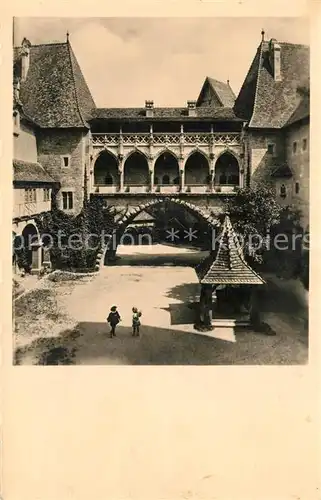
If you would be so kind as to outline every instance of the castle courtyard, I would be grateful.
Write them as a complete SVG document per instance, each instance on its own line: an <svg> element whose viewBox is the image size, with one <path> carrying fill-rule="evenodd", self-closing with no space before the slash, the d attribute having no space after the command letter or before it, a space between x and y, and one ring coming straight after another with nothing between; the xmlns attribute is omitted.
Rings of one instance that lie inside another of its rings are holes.
<svg viewBox="0 0 321 500"><path fill-rule="evenodd" d="M199 299L199 284L193 266L199 262L203 255L200 251L167 245L119 247L115 264L101 269L98 275L81 280L52 282L41 280L40 286L16 301L15 312L16 329L15 338L16 364L130 365L206 365L242 365L305 364L308 359L307 298L297 280L283 281L267 277L261 299L263 320L274 334L256 333L246 328L236 331L231 327L216 327L212 332L201 333L194 330L195 306ZM112 305L117 305L122 320L116 329L116 338L110 338L106 318ZM131 336L131 308L136 305L143 312L140 338Z"/></svg>

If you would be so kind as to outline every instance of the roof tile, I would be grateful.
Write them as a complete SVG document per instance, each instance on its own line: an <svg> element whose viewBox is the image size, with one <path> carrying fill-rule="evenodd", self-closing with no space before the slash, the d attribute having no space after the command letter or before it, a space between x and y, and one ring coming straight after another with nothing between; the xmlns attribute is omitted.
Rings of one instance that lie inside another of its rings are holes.
<svg viewBox="0 0 321 500"><path fill-rule="evenodd" d="M237 115L249 121L250 127L261 128L280 128L284 126L296 109L302 98L297 89L301 86L309 86L309 46L279 42L281 50L281 81L275 81L273 77L269 60L269 42L262 42L259 47L235 103L234 109Z"/></svg>
<svg viewBox="0 0 321 500"><path fill-rule="evenodd" d="M231 223L230 219L227 215L224 221L220 238L218 250L215 259L212 254L205 258L196 268L196 272L201 284L264 284L264 280L246 263L239 241Z"/></svg>
<svg viewBox="0 0 321 500"><path fill-rule="evenodd" d="M37 163L28 162L20 160L14 159L13 162L13 174L14 172L13 181L16 182L22 182L39 183L52 184L57 182L44 170L41 164Z"/></svg>
<svg viewBox="0 0 321 500"><path fill-rule="evenodd" d="M28 73L25 81L21 83L20 98L26 114L42 127L54 128L83 127L87 126L86 121L95 105L89 90L69 42L52 44L36 45L30 47L30 63ZM15 67L18 64L16 48L15 53Z"/></svg>

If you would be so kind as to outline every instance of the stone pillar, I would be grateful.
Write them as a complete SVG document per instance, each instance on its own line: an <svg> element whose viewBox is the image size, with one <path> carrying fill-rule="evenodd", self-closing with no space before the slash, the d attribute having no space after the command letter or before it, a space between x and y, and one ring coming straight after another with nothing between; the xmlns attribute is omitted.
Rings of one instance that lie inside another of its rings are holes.
<svg viewBox="0 0 321 500"><path fill-rule="evenodd" d="M210 190L212 191L214 190L214 186L215 168L215 155L212 151L210 154L209 170L210 186Z"/></svg>
<svg viewBox="0 0 321 500"><path fill-rule="evenodd" d="M153 192L154 190L154 166L152 161L151 159L151 164L149 166L150 182L150 192Z"/></svg>
<svg viewBox="0 0 321 500"><path fill-rule="evenodd" d="M185 175L184 162L184 158L181 156L179 159L179 164L180 182L180 191L183 192L185 191Z"/></svg>
<svg viewBox="0 0 321 500"><path fill-rule="evenodd" d="M250 302L250 308L249 312L250 320L251 325L256 329L259 329L261 325L261 321L258 296L258 292L256 288L257 287L253 287L251 291Z"/></svg>
<svg viewBox="0 0 321 500"><path fill-rule="evenodd" d="M118 156L119 163L118 163L119 181L119 191L122 192L124 191L124 161L123 156L124 155L120 154Z"/></svg>
<svg viewBox="0 0 321 500"><path fill-rule="evenodd" d="M199 326L204 329L211 330L212 328L212 297L213 289L212 285L205 284L201 284L200 301L199 308L200 306L199 313Z"/></svg>

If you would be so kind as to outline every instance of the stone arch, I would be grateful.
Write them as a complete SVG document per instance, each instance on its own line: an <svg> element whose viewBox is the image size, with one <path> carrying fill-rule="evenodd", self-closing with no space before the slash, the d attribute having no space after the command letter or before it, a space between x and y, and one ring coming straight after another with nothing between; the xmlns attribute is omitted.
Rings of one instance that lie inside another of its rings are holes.
<svg viewBox="0 0 321 500"><path fill-rule="evenodd" d="M209 161L207 155L203 152L199 150L193 150L188 156L185 162L184 168L185 174L185 185L193 185L197 184L202 185L208 184L210 179L210 172Z"/></svg>
<svg viewBox="0 0 321 500"><path fill-rule="evenodd" d="M132 224L134 220L140 212L156 206L168 203L176 204L181 207L183 207L210 228L210 230L217 229L220 225L220 219L212 214L208 214L204 209L200 208L193 204L186 201L175 198L155 198L134 208L129 209L121 219L117 221L116 226L111 237L105 253L105 261L114 260L117 251L117 247L121 240L122 236L126 230L127 227Z"/></svg>
<svg viewBox="0 0 321 500"><path fill-rule="evenodd" d="M171 151L167 149L163 149L157 156L154 162L154 184L177 184L176 180L179 179L179 162L176 154Z"/></svg>
<svg viewBox="0 0 321 500"><path fill-rule="evenodd" d="M21 239L21 244L19 253L22 264L22 266L26 271L30 272L33 270L39 270L41 266L42 262L42 243L37 225L34 221L27 221L20 235Z"/></svg>
<svg viewBox="0 0 321 500"><path fill-rule="evenodd" d="M132 223L139 213L149 208L168 203L176 204L183 207L205 223L212 227L218 227L219 223L219 219L212 215L208 215L204 210L189 202L173 198L169 199L157 198L156 199L140 205L135 208L133 208L129 211L117 222L118 226L118 230L124 231L127 226Z"/></svg>
<svg viewBox="0 0 321 500"><path fill-rule="evenodd" d="M239 160L237 156L232 150L226 149L221 153L216 160L215 165L215 179L214 181L215 185L221 185L240 186L240 167Z"/></svg>
<svg viewBox="0 0 321 500"><path fill-rule="evenodd" d="M103 150L96 158L93 171L94 175L94 185L115 185L119 183L118 159L113 153L108 150Z"/></svg>
<svg viewBox="0 0 321 500"><path fill-rule="evenodd" d="M144 186L149 184L149 167L148 160L145 154L138 150L131 151L127 156L124 162L124 185L126 186L133 185L131 186L140 185L144 185Z"/></svg>

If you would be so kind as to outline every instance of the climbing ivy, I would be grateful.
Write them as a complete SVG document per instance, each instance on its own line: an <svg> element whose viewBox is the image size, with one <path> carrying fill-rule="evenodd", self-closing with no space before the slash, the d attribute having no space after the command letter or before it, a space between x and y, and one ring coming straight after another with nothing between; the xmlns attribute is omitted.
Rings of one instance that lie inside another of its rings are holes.
<svg viewBox="0 0 321 500"><path fill-rule="evenodd" d="M57 208L53 208L52 212L46 212L37 217L36 222L42 235L43 239L45 245L50 244L50 253L52 265L54 269L63 269L83 271L84 270L90 270L94 268L97 254L103 242L102 234L103 230L107 233L112 231L114 224L113 217L109 209L103 207L103 202L96 198L92 198L86 203L81 212L77 215L68 214Z"/></svg>

